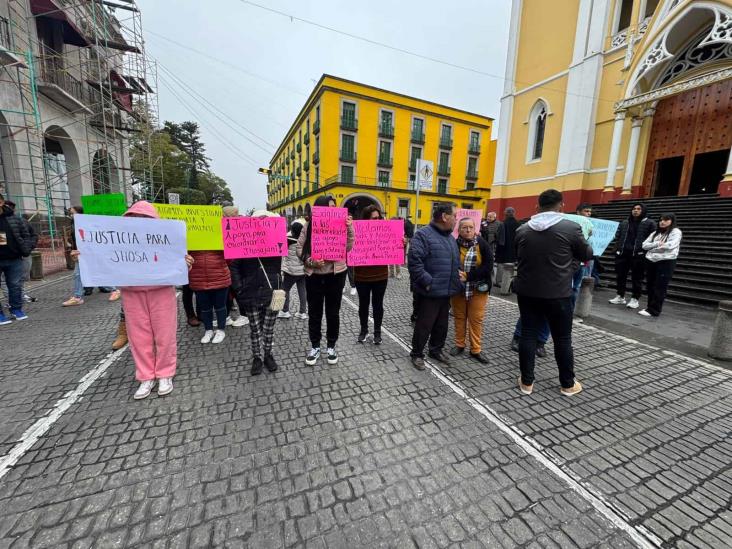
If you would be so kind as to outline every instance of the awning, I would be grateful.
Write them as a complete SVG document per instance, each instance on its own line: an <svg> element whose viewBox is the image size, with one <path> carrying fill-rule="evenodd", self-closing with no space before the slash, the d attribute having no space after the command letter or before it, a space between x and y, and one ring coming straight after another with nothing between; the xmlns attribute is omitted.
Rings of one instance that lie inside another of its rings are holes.
<svg viewBox="0 0 732 549"><path fill-rule="evenodd" d="M64 43L81 47L85 47L90 45L89 41L84 35L77 25L70 19L64 9L57 4L57 0L30 0L30 5L32 14L37 17L45 17L61 21L63 25L63 35Z"/></svg>

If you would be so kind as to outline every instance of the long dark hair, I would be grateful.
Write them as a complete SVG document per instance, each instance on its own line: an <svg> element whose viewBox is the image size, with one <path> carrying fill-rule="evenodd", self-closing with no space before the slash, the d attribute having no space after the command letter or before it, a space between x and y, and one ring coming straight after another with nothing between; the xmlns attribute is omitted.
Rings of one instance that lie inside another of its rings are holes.
<svg viewBox="0 0 732 549"><path fill-rule="evenodd" d="M379 213L379 219L383 219L383 215L378 206L374 205L369 205L362 210L361 218L364 220L371 220L371 217L374 211Z"/></svg>
<svg viewBox="0 0 732 549"><path fill-rule="evenodd" d="M307 226L305 240L303 245L302 258L303 261L310 257L311 253L312 218L311 219ZM329 207L331 202L335 202L335 198L331 195L323 195L316 198L314 202L313 206L322 206Z"/></svg>
<svg viewBox="0 0 732 549"><path fill-rule="evenodd" d="M659 225L657 229L657 234L670 234L676 226L676 219L674 213L665 213L660 216L659 221ZM660 220L670 220L671 224L667 228L663 229L660 226Z"/></svg>

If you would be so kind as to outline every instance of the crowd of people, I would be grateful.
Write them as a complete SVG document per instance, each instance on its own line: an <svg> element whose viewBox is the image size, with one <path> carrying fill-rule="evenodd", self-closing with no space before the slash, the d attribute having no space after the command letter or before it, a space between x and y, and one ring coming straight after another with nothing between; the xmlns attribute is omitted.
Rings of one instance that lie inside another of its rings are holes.
<svg viewBox="0 0 732 549"><path fill-rule="evenodd" d="M461 354L487 365L488 359L482 348L483 325L491 290L499 273L495 266L512 263L517 269L511 285L517 298L520 313L511 346L519 355L520 375L516 384L523 395L533 392L535 359L546 355L545 343L552 337L562 395L574 395L583 389L575 378L572 342L573 313L581 280L595 275L598 262L588 241L592 234L591 205L580 204L572 221L563 216L563 194L550 188L538 197L537 213L524 223L516 219L514 208L507 208L503 222L491 211L478 226L470 216L458 220L454 204L438 202L433 209L431 222L418 230L405 222L404 251L413 296L411 362L415 369L425 370L425 356L446 365ZM226 337L226 327L250 326L252 376L279 369L273 345L276 319L307 320L309 345L303 362L314 367L324 353L327 364L337 364L341 306L347 278L358 295L359 343L367 342L372 321L372 343L381 345L385 295L390 277L400 278L400 270L384 265L349 268L344 260L324 260L313 253L311 220L303 217L289 224L287 256L226 260L222 251L191 251L184 257L189 269L189 283L181 289L188 326L204 326L200 344L220 344ZM146 398L156 386L159 396L171 393L177 365L177 298L174 286L136 286L102 289L122 298L119 329L112 348L120 349L129 341L139 383L134 399ZM640 315L659 316L677 257L682 236L672 213L662 215L657 227L640 203L619 227L616 252L617 296L610 302L638 309L643 279L647 277L648 304ZM24 320L22 282L27 258L36 243L29 224L0 195L0 272L8 285L11 317ZM158 218L157 211L149 202L137 201L124 216ZM77 262L74 274L74 295L63 306L82 305L84 292ZM384 219L384 213L374 204L353 213L364 221ZM354 245L353 215L346 217L344 258ZM336 207L333 196L317 197L315 206ZM632 272L632 300L625 302L626 276ZM294 287L298 295L297 312L291 312L290 296ZM451 315L454 323L454 342L446 349ZM262 210L253 212L253 217L269 217L277 214ZM226 206L224 216L238 216L236 207ZM79 252L71 241L71 256L78 261ZM0 309L0 324L11 321ZM72 213L82 213L81 208L73 208ZM323 316L326 328L323 346Z"/></svg>

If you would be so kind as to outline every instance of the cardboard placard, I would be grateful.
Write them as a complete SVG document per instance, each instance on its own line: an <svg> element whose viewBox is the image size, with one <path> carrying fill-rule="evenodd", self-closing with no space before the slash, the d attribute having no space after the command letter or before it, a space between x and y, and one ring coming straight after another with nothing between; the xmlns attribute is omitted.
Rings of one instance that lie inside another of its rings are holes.
<svg viewBox="0 0 732 549"><path fill-rule="evenodd" d="M315 260L338 261L346 261L347 232L346 221L349 211L345 208L316 206L312 208L311 221L312 225L311 240L311 257Z"/></svg>
<svg viewBox="0 0 732 549"><path fill-rule="evenodd" d="M192 251L205 250L223 250L223 238L221 226L221 219L223 215L222 206L216 206L159 204L153 204L162 219L174 219L184 221L186 226L188 249Z"/></svg>
<svg viewBox="0 0 732 549"><path fill-rule="evenodd" d="M353 222L353 227L355 239L353 248L348 254L347 265L352 266L399 265L404 264L404 220L360 220Z"/></svg>
<svg viewBox="0 0 732 549"><path fill-rule="evenodd" d="M121 193L114 193L112 194L82 195L81 199L81 204L85 214L90 215L123 216L128 207L126 201L125 195Z"/></svg>
<svg viewBox="0 0 732 549"><path fill-rule="evenodd" d="M474 220L475 226L476 234L479 234L480 230L482 215L482 211L478 210L470 209L456 209L456 220L455 227L453 231L453 237L457 238L458 234L459 224L460 220L464 218L470 218Z"/></svg>
<svg viewBox="0 0 732 549"><path fill-rule="evenodd" d="M242 217L226 217L221 220L222 225L224 249L224 257L228 259L287 256L288 251L286 218L280 217L265 217L257 218L240 216Z"/></svg>

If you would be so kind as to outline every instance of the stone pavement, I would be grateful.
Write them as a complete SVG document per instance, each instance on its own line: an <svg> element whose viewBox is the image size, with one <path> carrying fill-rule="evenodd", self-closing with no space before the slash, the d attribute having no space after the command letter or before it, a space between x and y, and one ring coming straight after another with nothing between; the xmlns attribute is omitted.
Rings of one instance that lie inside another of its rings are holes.
<svg viewBox="0 0 732 549"><path fill-rule="evenodd" d="M390 281L385 324L390 333L381 346L356 344L357 318L351 301L344 300L339 365L303 365L307 341L305 321L277 321L276 336L280 372L250 378L248 328L230 329L224 344L201 346L199 331L180 325L179 370L172 395L134 402L133 364L127 350L108 356L119 307L97 293L82 307L63 310L59 305L69 292L64 281L34 290L40 301L27 307L32 320L0 329L0 471L0 547L293 547L633 547L637 546L732 547L730 444L732 384L728 371L588 326L575 327L576 372L587 390L573 399L559 396L555 364L549 359L540 360L534 395L522 396L516 391L517 356L507 347L518 311L509 301L491 300L485 337L490 366L462 358L450 367L417 373L409 364L402 344L411 337L407 281Z"/></svg>

